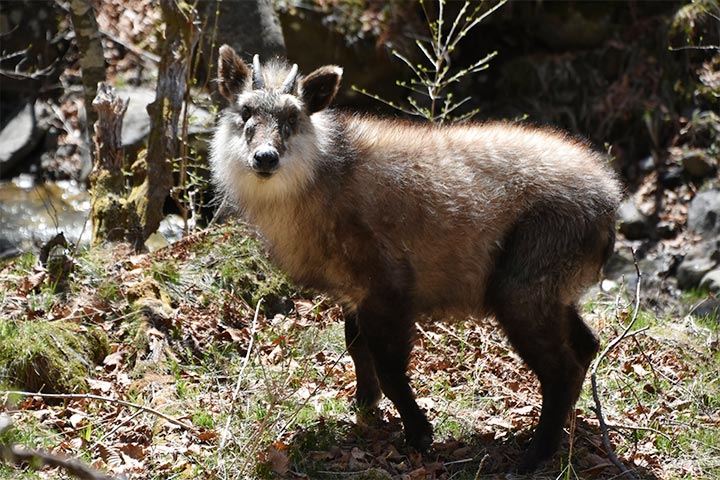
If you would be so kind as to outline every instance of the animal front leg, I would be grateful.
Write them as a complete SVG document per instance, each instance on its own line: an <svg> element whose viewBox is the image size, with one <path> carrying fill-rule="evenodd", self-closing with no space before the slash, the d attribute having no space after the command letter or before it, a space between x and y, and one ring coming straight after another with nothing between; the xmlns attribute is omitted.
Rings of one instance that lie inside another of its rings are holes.
<svg viewBox="0 0 720 480"><path fill-rule="evenodd" d="M366 339L361 333L358 327L356 313L347 312L345 315L345 337L346 345L354 364L356 373L356 402L358 410L358 414L364 417L371 416L371 412L375 409L381 398L381 392L372 357L367 345Z"/></svg>
<svg viewBox="0 0 720 480"><path fill-rule="evenodd" d="M407 443L421 451L427 450L432 443L432 427L423 411L418 406L407 375L410 354L412 346L413 320L402 299L387 295L368 301L358 309L358 325L361 333L365 339L375 367L375 371L382 391L393 403L400 414L403 424Z"/></svg>

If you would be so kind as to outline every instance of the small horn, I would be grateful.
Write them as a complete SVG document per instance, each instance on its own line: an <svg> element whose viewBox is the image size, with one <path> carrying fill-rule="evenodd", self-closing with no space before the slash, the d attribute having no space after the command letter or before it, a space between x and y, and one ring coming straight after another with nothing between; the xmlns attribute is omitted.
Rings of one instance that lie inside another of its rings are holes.
<svg viewBox="0 0 720 480"><path fill-rule="evenodd" d="M297 63L293 65L288 75L281 86L280 93L284 93L288 94L291 93L294 88L295 82L297 77L298 69Z"/></svg>
<svg viewBox="0 0 720 480"><path fill-rule="evenodd" d="M253 89L261 89L265 87L264 79L263 78L260 64L259 55L255 54L253 58Z"/></svg>

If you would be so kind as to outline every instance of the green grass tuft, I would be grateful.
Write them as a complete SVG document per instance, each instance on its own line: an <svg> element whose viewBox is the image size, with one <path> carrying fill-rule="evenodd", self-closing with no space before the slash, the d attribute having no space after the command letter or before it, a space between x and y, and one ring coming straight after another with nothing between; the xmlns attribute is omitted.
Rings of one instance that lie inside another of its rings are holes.
<svg viewBox="0 0 720 480"><path fill-rule="evenodd" d="M106 335L100 330L95 328L83 329L70 322L24 321L0 320L0 382L28 391L43 391L47 393L70 393L87 391L87 380L94 365L102 360L109 352L109 344Z"/></svg>

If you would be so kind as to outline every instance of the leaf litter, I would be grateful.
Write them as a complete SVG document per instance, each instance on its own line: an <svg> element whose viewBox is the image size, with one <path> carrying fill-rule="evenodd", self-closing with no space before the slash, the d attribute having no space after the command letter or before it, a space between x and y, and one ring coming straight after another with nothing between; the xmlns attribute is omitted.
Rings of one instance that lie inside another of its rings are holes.
<svg viewBox="0 0 720 480"><path fill-rule="evenodd" d="M378 415L357 418L351 406L355 388L354 367L344 347L341 309L324 298L297 290L291 311L269 317L232 291L212 287L217 275L194 267L217 253L218 240L231 244L243 235L226 227L189 237L166 249L129 258L123 248L104 250L105 278L117 286L116 298L98 299L97 278L76 273L70 293L57 296L40 315L30 307L43 284L36 281L37 265L22 273L9 263L0 273L4 296L3 316L15 322L72 321L102 328L110 338L110 353L88 370L88 393L150 407L194 427L191 431L142 409L89 399L69 399L62 402L37 396L7 398L2 410L11 417L29 447L44 447L57 454L88 460L93 467L132 478L206 475L210 478L385 478L400 479L505 478L520 457L540 413L539 383L520 361L491 320L460 319L446 322L421 321L409 371L420 403L434 423L437 441L424 455L405 446L398 414L390 402L382 400ZM708 370L708 365L717 365L718 353L688 326L683 336L663 336L663 331L647 331L621 343L608 357L600 372L600 387L611 440L622 461L643 478L707 478L720 468L711 458L718 448L720 401L717 371ZM554 478L570 461L578 478L613 478L617 473L605 453L587 387L575 410L571 458L567 439L556 456L533 478ZM600 293L586 316L606 342L618 334L627 307ZM132 308L133 286L152 279L157 283L148 291L169 308L166 317L148 318ZM179 273L171 287L156 280L158 265L169 261ZM221 446L221 437L229 416L228 442Z"/></svg>

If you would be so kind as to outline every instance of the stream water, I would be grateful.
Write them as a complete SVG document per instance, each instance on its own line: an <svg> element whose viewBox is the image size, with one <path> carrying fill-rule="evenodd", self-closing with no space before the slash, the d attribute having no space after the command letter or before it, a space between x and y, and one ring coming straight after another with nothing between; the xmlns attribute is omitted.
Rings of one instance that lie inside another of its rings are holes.
<svg viewBox="0 0 720 480"><path fill-rule="evenodd" d="M0 259L15 257L25 252L32 251L37 252L43 244L60 232L64 233L66 239L74 244L88 245L91 239L90 206L90 196L84 184L73 181L38 182L35 175L23 174L11 180L0 182ZM150 236L145 245L148 250L154 251L182 238L185 224L178 214L168 214L161 222L157 233Z"/></svg>
<svg viewBox="0 0 720 480"><path fill-rule="evenodd" d="M91 231L89 219L90 203L89 194L85 186L74 181L62 181L38 183L33 175L21 175L9 181L0 182L0 258L12 257L27 251L35 251L45 242L58 233L63 232L69 241L75 243L89 243Z"/></svg>

